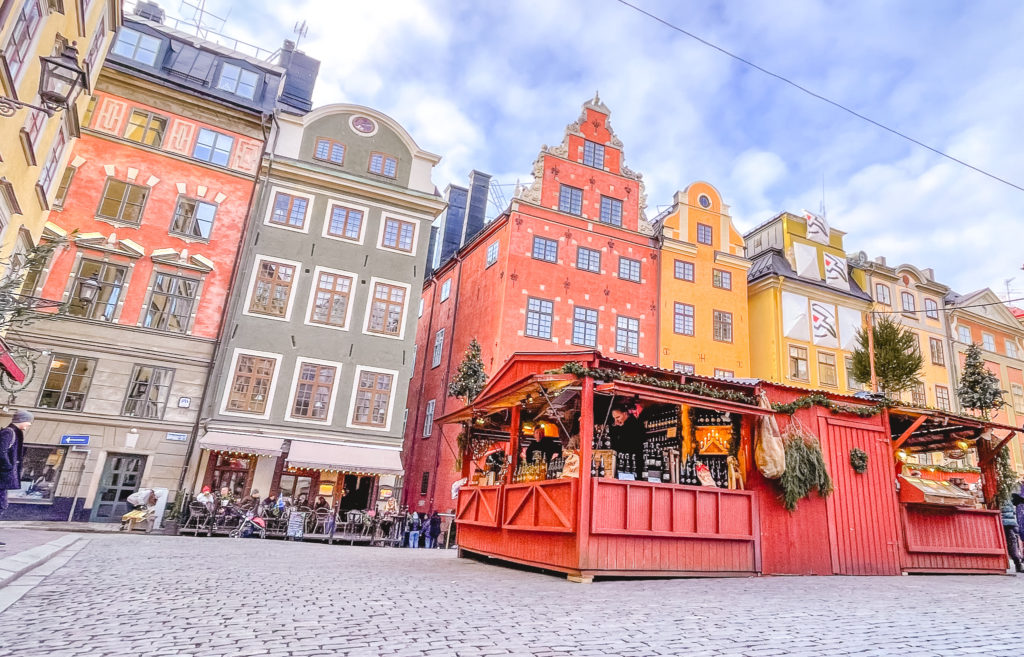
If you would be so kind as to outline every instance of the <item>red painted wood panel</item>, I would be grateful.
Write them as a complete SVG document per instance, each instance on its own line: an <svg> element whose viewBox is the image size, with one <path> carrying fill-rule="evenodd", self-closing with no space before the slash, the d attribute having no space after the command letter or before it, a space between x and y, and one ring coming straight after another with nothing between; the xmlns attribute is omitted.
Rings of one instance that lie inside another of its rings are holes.
<svg viewBox="0 0 1024 657"><path fill-rule="evenodd" d="M1005 539L999 512L990 510L945 508L928 505L902 505L902 518L905 540L904 566L907 570L936 572L953 571L961 572L974 571L1001 573L1006 569L1007 563Z"/></svg>
<svg viewBox="0 0 1024 657"><path fill-rule="evenodd" d="M461 523L491 527L498 527L501 515L501 486L470 487L464 486L459 490L456 520Z"/></svg>
<svg viewBox="0 0 1024 657"><path fill-rule="evenodd" d="M502 514L502 525L504 529L547 532L570 533L575 532L578 498L578 480L573 478L507 485L504 497L504 510Z"/></svg>

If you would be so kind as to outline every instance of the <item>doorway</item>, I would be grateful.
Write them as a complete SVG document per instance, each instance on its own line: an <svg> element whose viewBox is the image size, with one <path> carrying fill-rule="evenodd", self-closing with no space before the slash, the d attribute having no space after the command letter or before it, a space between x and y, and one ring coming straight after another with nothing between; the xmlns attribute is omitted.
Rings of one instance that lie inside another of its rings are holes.
<svg viewBox="0 0 1024 657"><path fill-rule="evenodd" d="M140 487L140 482L146 460L145 456L126 454L108 454L93 505L90 521L95 522L118 522L123 514L127 512L128 506L126 499Z"/></svg>

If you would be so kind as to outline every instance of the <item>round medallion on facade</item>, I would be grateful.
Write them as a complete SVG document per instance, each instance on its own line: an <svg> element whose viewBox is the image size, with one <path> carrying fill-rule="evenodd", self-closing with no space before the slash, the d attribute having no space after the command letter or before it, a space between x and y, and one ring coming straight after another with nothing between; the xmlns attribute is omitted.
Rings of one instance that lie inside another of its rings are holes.
<svg viewBox="0 0 1024 657"><path fill-rule="evenodd" d="M355 131L365 136L370 136L376 133L378 127L375 121L365 116L352 116L349 121L351 128Z"/></svg>
<svg viewBox="0 0 1024 657"><path fill-rule="evenodd" d="M711 200L709 196L705 194L700 194L698 197L698 202L701 207L705 209L709 209L712 204Z"/></svg>

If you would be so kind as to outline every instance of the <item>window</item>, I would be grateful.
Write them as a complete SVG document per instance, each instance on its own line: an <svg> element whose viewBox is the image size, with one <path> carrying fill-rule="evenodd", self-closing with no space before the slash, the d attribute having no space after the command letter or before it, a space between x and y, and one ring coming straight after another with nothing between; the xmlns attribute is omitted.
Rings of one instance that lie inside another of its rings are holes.
<svg viewBox="0 0 1024 657"><path fill-rule="evenodd" d="M171 233L181 235L185 237L205 240L209 240L217 209L216 205L196 199L185 197L179 197L170 229Z"/></svg>
<svg viewBox="0 0 1024 657"><path fill-rule="evenodd" d="M364 215L363 211L346 207L334 205L332 208L331 216L328 225L327 234L331 236L354 240L359 240L361 232L362 223Z"/></svg>
<svg viewBox="0 0 1024 657"><path fill-rule="evenodd" d="M97 62L101 54L101 50L106 36L107 27L106 26L106 17L104 16L100 20L92 37L85 58L86 72L90 74L94 73Z"/></svg>
<svg viewBox="0 0 1024 657"><path fill-rule="evenodd" d="M790 377L796 380L809 381L808 360L808 352L806 348L792 345L789 348Z"/></svg>
<svg viewBox="0 0 1024 657"><path fill-rule="evenodd" d="M39 137L46 122L47 116L44 112L32 109L28 109L26 123L24 129L34 154L35 148L37 145Z"/></svg>
<svg viewBox="0 0 1024 657"><path fill-rule="evenodd" d="M720 289L731 290L731 272L715 269L713 271L713 286Z"/></svg>
<svg viewBox="0 0 1024 657"><path fill-rule="evenodd" d="M318 275L314 292L314 301L310 316L310 322L325 325L342 327L346 326L351 290L353 281L351 277L335 273L321 271Z"/></svg>
<svg viewBox="0 0 1024 657"><path fill-rule="evenodd" d="M415 232L415 224L390 217L385 219L382 241L382 245L387 248L395 249L406 252L412 252Z"/></svg>
<svg viewBox="0 0 1024 657"><path fill-rule="evenodd" d="M931 359L931 363L935 365L945 366L943 345L941 340L937 338L931 337L929 340Z"/></svg>
<svg viewBox="0 0 1024 657"><path fill-rule="evenodd" d="M947 411L951 410L950 396L948 387L937 385L935 387L936 404L939 409Z"/></svg>
<svg viewBox="0 0 1024 657"><path fill-rule="evenodd" d="M1007 357L1014 358L1018 358L1017 344L1013 340L1009 339L1004 339L1005 353Z"/></svg>
<svg viewBox="0 0 1024 657"><path fill-rule="evenodd" d="M36 406L40 407L66 411L82 411L96 366L96 359L54 353Z"/></svg>
<svg viewBox="0 0 1024 657"><path fill-rule="evenodd" d="M298 474L282 474L279 479L279 483L276 489L280 491L289 502L297 500L299 496L305 494L309 498L310 489L312 485L312 477Z"/></svg>
<svg viewBox="0 0 1024 657"><path fill-rule="evenodd" d="M281 192L276 192L273 209L269 223L301 229L305 226L308 199Z"/></svg>
<svg viewBox="0 0 1024 657"><path fill-rule="evenodd" d="M434 421L436 400L430 399L432 400L427 401L425 409L425 415L422 433L422 437L430 437L432 434L432 430Z"/></svg>
<svg viewBox="0 0 1024 657"><path fill-rule="evenodd" d="M298 419L327 420L330 407L337 371L337 367L326 365L300 361L297 382L291 408L290 417Z"/></svg>
<svg viewBox="0 0 1024 657"><path fill-rule="evenodd" d="M677 361L673 363L673 369L684 374L691 375L695 374L695 366L692 364L680 362Z"/></svg>
<svg viewBox="0 0 1024 657"><path fill-rule="evenodd" d="M137 110L132 110L124 136L127 140L156 147L161 146L168 122L166 117L153 113Z"/></svg>
<svg viewBox="0 0 1024 657"><path fill-rule="evenodd" d="M356 396L353 423L379 427L386 427L393 375L385 373L369 371L362 371L359 376L359 381Z"/></svg>
<svg viewBox="0 0 1024 657"><path fill-rule="evenodd" d="M933 319L939 319L938 308L936 300L925 298L924 303L926 317Z"/></svg>
<svg viewBox="0 0 1024 657"><path fill-rule="evenodd" d="M372 153L370 157L369 168L369 172L392 178L397 177L397 161L394 157L380 153Z"/></svg>
<svg viewBox="0 0 1024 657"><path fill-rule="evenodd" d="M393 336L397 336L401 334L404 305L406 297L406 289L400 286L377 282L374 289L367 329L370 332Z"/></svg>
<svg viewBox="0 0 1024 657"><path fill-rule="evenodd" d="M553 263L557 262L557 253L558 245L557 241L545 238L534 236L533 243L532 258Z"/></svg>
<svg viewBox="0 0 1024 657"><path fill-rule="evenodd" d="M698 242L702 244L711 245L713 244L713 234L712 227L704 224L698 223L697 227L698 229Z"/></svg>
<svg viewBox="0 0 1024 657"><path fill-rule="evenodd" d="M598 168L603 168L604 164L605 146L585 139L584 144L583 163L587 166Z"/></svg>
<svg viewBox="0 0 1024 657"><path fill-rule="evenodd" d="M112 47L111 52L148 66L154 66L161 41L155 37L147 35L122 26Z"/></svg>
<svg viewBox="0 0 1024 657"><path fill-rule="evenodd" d="M958 326L958 337L960 341L968 344L972 344L972 334L970 328L966 326Z"/></svg>
<svg viewBox="0 0 1024 657"><path fill-rule="evenodd" d="M276 359L249 354L238 354L226 408L226 411L261 415L267 412L267 402L271 387L276 366Z"/></svg>
<svg viewBox="0 0 1024 657"><path fill-rule="evenodd" d="M616 352L633 355L638 355L639 327L639 319L622 316L618 316L616 326Z"/></svg>
<svg viewBox="0 0 1024 657"><path fill-rule="evenodd" d="M97 212L97 217L134 225L140 225L145 204L148 197L149 188L108 177L104 190L100 205Z"/></svg>
<svg viewBox="0 0 1024 657"><path fill-rule="evenodd" d="M182 78L205 87L210 85L211 74L217 62L217 58L211 53L172 39L169 44L170 53L165 59L163 70L174 76Z"/></svg>
<svg viewBox="0 0 1024 657"><path fill-rule="evenodd" d="M285 318L288 312L291 288L294 281L295 271L295 266L269 260L258 260L255 283L248 311L257 314Z"/></svg>
<svg viewBox="0 0 1024 657"><path fill-rule="evenodd" d="M600 268L601 251L591 249L584 247L577 247L577 260L576 265L578 269L595 273L600 273Z"/></svg>
<svg viewBox="0 0 1024 657"><path fill-rule="evenodd" d="M641 263L639 261L623 257L619 257L619 269L618 274L620 279L636 282L640 282L641 279L640 270Z"/></svg>
<svg viewBox="0 0 1024 657"><path fill-rule="evenodd" d="M168 368L135 365L122 410L122 415L132 417L155 419L162 419L164 414L174 371Z"/></svg>
<svg viewBox="0 0 1024 657"><path fill-rule="evenodd" d="M578 306L574 308L573 329L573 333L572 338L573 344L591 347L596 347L597 343L598 317L598 311L594 309L584 308Z"/></svg>
<svg viewBox="0 0 1024 657"><path fill-rule="evenodd" d="M553 302L546 300L534 298L528 298L525 336L546 339L550 339L552 334L553 312Z"/></svg>
<svg viewBox="0 0 1024 657"><path fill-rule="evenodd" d="M53 502L68 448L48 445L33 445L25 444L21 467L20 489L8 490L8 499L13 502Z"/></svg>
<svg viewBox="0 0 1024 657"><path fill-rule="evenodd" d="M901 291L901 308L903 312L914 312L916 309L915 298L912 292L905 291Z"/></svg>
<svg viewBox="0 0 1024 657"><path fill-rule="evenodd" d="M56 176L57 169L67 143L67 139L62 125L55 138L39 176L39 184L43 190L44 194L48 193Z"/></svg>
<svg viewBox="0 0 1024 657"><path fill-rule="evenodd" d="M820 385L832 387L837 387L838 383L836 367L836 359L835 354L823 352L819 352L817 357L818 361L818 376Z"/></svg>
<svg viewBox="0 0 1024 657"><path fill-rule="evenodd" d="M430 474L427 470L422 473L421 481L420 494L422 496L427 494L429 487Z"/></svg>
<svg viewBox="0 0 1024 657"><path fill-rule="evenodd" d="M441 361L443 350L445 331L444 327L435 332L435 337L432 355L432 367L438 367Z"/></svg>
<svg viewBox="0 0 1024 657"><path fill-rule="evenodd" d="M579 216L582 212L582 189L563 184L560 186L559 203L558 211Z"/></svg>
<svg viewBox="0 0 1024 657"><path fill-rule="evenodd" d="M735 378L735 372L731 370L728 370L716 368L714 370L714 376L718 378Z"/></svg>
<svg viewBox="0 0 1024 657"><path fill-rule="evenodd" d="M925 385L923 383L919 383L911 389L912 403L917 406L927 406L927 402Z"/></svg>
<svg viewBox="0 0 1024 657"><path fill-rule="evenodd" d="M499 242L494 242L487 247L486 256L486 267L489 267L493 265L497 262L499 251Z"/></svg>
<svg viewBox="0 0 1024 657"><path fill-rule="evenodd" d="M233 64L226 63L222 66L217 86L218 89L224 90L247 99L251 99L254 97L257 85L260 77L258 73L245 69Z"/></svg>
<svg viewBox="0 0 1024 657"><path fill-rule="evenodd" d="M733 336L732 314L728 312L713 310L713 337L715 341L732 342Z"/></svg>
<svg viewBox="0 0 1024 657"><path fill-rule="evenodd" d="M69 165L65 169L61 181L58 186L55 196L53 204L54 209L62 209L68 194L71 183L78 168Z"/></svg>
<svg viewBox="0 0 1024 657"><path fill-rule="evenodd" d="M221 487L226 487L237 497L242 497L246 486L249 485L250 477L255 468L254 463L258 457L243 456L224 452L211 453L210 459L214 461L212 477L210 484L212 490L219 491ZM292 475L281 475L281 488L285 488L285 483Z"/></svg>
<svg viewBox="0 0 1024 657"><path fill-rule="evenodd" d="M694 336L694 306L676 302L674 305L674 332L678 334L690 336Z"/></svg>
<svg viewBox="0 0 1024 657"><path fill-rule="evenodd" d="M914 344L913 349L913 353L919 354L923 355L923 351L921 346L921 342L920 335L915 332L911 333L913 340Z"/></svg>
<svg viewBox="0 0 1024 657"><path fill-rule="evenodd" d="M108 321L113 321L120 301L127 273L127 267L86 259L80 262L77 275L72 285L72 294L68 309L68 315ZM82 282L90 279L99 286L91 302L84 301L81 296Z"/></svg>
<svg viewBox="0 0 1024 657"><path fill-rule="evenodd" d="M199 289L199 281L171 274L156 273L153 283L153 287L143 323L143 327L182 334L187 332Z"/></svg>
<svg viewBox="0 0 1024 657"><path fill-rule="evenodd" d="M849 355L844 357L847 383L847 387L852 390L859 390L862 386L854 377L853 357Z"/></svg>
<svg viewBox="0 0 1024 657"><path fill-rule="evenodd" d="M600 222L617 226L622 226L622 201L620 200L604 196L601 197L600 218Z"/></svg>
<svg viewBox="0 0 1024 657"><path fill-rule="evenodd" d="M35 53L32 51L33 41L39 30L42 16L42 8L39 0L26 0L14 20L14 24L7 45L4 49L4 55L12 78L17 80L27 63Z"/></svg>
<svg viewBox="0 0 1024 657"><path fill-rule="evenodd" d="M331 139L323 138L317 138L313 158L337 164L342 164L344 159L345 149L344 145Z"/></svg>
<svg viewBox="0 0 1024 657"><path fill-rule="evenodd" d="M694 282L694 263L686 261L674 260L674 275L676 279L682 280L690 282Z"/></svg>
<svg viewBox="0 0 1024 657"><path fill-rule="evenodd" d="M1010 383L1011 392L1013 409L1018 413L1024 412L1024 385L1017 383Z"/></svg>
<svg viewBox="0 0 1024 657"><path fill-rule="evenodd" d="M890 289L887 285L880 283L876 283L875 288L875 296L878 303L889 306L891 305L891 294Z"/></svg>
<svg viewBox="0 0 1024 657"><path fill-rule="evenodd" d="M442 302L447 300L450 296L451 286L451 279L447 279L447 280L443 282L441 289L440 301Z"/></svg>
<svg viewBox="0 0 1024 657"><path fill-rule="evenodd" d="M982 345L984 349L990 351L995 352L996 349L994 336L991 334L982 332Z"/></svg>
<svg viewBox="0 0 1024 657"><path fill-rule="evenodd" d="M234 141L233 137L202 127L199 132L193 152L193 157L216 165L227 166Z"/></svg>

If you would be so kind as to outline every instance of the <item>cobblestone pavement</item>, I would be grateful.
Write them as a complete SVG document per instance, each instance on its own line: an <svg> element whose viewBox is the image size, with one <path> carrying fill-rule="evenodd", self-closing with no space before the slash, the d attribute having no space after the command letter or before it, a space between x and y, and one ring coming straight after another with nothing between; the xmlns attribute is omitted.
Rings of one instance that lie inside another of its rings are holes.
<svg viewBox="0 0 1024 657"><path fill-rule="evenodd" d="M12 556L29 549L49 542L58 538L63 534L49 531L24 529L9 529L4 524L0 524L0 541L7 544L0 547L0 559Z"/></svg>
<svg viewBox="0 0 1024 657"><path fill-rule="evenodd" d="M602 581L580 586L554 576L456 558L453 551L368 548L252 540L98 535L0 615L0 657L124 656L205 656L250 655L295 656L556 655L689 655L799 656L852 655L1018 656L1024 643L1024 624L1021 619L1024 577L782 578Z"/></svg>

